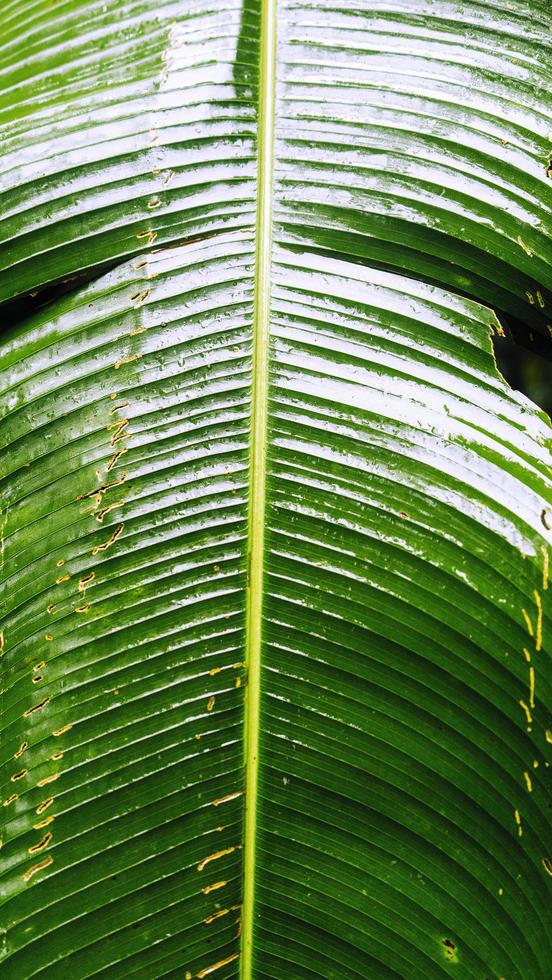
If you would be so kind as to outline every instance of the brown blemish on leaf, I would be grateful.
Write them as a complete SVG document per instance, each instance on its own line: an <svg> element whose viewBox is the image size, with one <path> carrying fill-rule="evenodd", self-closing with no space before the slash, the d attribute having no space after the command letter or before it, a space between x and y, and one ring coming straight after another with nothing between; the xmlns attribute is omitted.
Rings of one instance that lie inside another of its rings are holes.
<svg viewBox="0 0 552 980"><path fill-rule="evenodd" d="M130 297L130 301L134 304L134 308L137 309L146 301L151 294L152 291L150 287L145 288L136 292Z"/></svg>
<svg viewBox="0 0 552 980"><path fill-rule="evenodd" d="M120 500L112 503L101 510L96 514L96 521L103 524L104 517L110 512L115 509L120 509L125 504L125 500Z"/></svg>
<svg viewBox="0 0 552 980"><path fill-rule="evenodd" d="M52 761L58 761L64 758L64 754L62 751L58 750L57 751L53 753L50 757L51 762Z"/></svg>
<svg viewBox="0 0 552 980"><path fill-rule="evenodd" d="M114 468L121 457L128 451L126 447L123 447L115 453L107 464L106 471L109 472Z"/></svg>
<svg viewBox="0 0 552 980"><path fill-rule="evenodd" d="M542 860L543 865L548 874L552 876L552 863L549 858L545 857Z"/></svg>
<svg viewBox="0 0 552 980"><path fill-rule="evenodd" d="M207 706L207 711L210 712L214 709L215 705L216 699L213 695L209 699Z"/></svg>
<svg viewBox="0 0 552 980"><path fill-rule="evenodd" d="M38 675L34 675L32 678L32 684L36 684L40 683L43 679L43 675L39 674Z"/></svg>
<svg viewBox="0 0 552 980"><path fill-rule="evenodd" d="M116 528L110 537L106 542L101 545L97 546L92 549L92 555L94 556L100 552L107 550L110 546L116 542L123 532L125 524L123 523Z"/></svg>
<svg viewBox="0 0 552 980"><path fill-rule="evenodd" d="M23 713L23 717L27 717L43 708L51 701L51 697L47 697L35 705L28 709Z"/></svg>
<svg viewBox="0 0 552 980"><path fill-rule="evenodd" d="M124 418L111 423L107 427L108 430L113 430L110 440L110 444L113 449L115 447L115 443L128 435L125 431L129 423L129 418Z"/></svg>
<svg viewBox="0 0 552 980"><path fill-rule="evenodd" d="M63 575L58 577L56 580L55 584L58 585L70 580L71 576L69 574L65 574Z"/></svg>
<svg viewBox="0 0 552 980"><path fill-rule="evenodd" d="M149 200L147 204L147 208L151 210L158 208L161 204L161 200L158 196L154 196Z"/></svg>
<svg viewBox="0 0 552 980"><path fill-rule="evenodd" d="M50 797L39 804L34 812L38 815L41 815L54 801L54 797Z"/></svg>
<svg viewBox="0 0 552 980"><path fill-rule="evenodd" d="M28 747L28 743L26 741L22 741L20 745L18 750L14 753L14 757L15 759L19 759Z"/></svg>
<svg viewBox="0 0 552 980"><path fill-rule="evenodd" d="M51 642L49 641L53 641L53 637L52 634L48 633L46 633L45 636L45 640Z"/></svg>
<svg viewBox="0 0 552 980"><path fill-rule="evenodd" d="M100 496L115 487L120 487L121 483L124 483L127 477L127 473L121 473L120 477L116 480L112 480L111 483L103 483L101 487L96 487L92 490L88 490L86 493L82 493L74 500L88 500L89 497L95 497L99 494Z"/></svg>
<svg viewBox="0 0 552 980"><path fill-rule="evenodd" d="M442 939L446 959L447 958L451 962L458 962L457 955L457 947L455 943L449 938Z"/></svg>
<svg viewBox="0 0 552 980"><path fill-rule="evenodd" d="M87 586L91 584L94 580L97 574L93 571L81 579L78 584L78 588L80 592L84 592L86 590Z"/></svg>
<svg viewBox="0 0 552 980"><path fill-rule="evenodd" d="M14 802L19 798L17 794L12 794L3 802L3 806L7 806Z"/></svg>
<svg viewBox="0 0 552 980"><path fill-rule="evenodd" d="M53 863L53 856L48 856L38 863L27 870L23 875L24 880L28 881L37 873L49 866Z"/></svg>
<svg viewBox="0 0 552 980"><path fill-rule="evenodd" d="M60 728L53 731L52 735L56 737L60 736L72 729L73 725L71 724L66 724L66 725Z"/></svg>
<svg viewBox="0 0 552 980"><path fill-rule="evenodd" d="M127 401L128 402L119 403L118 405L112 406L109 412L109 415L113 415L115 412L120 410L129 406L129 402Z"/></svg>
<svg viewBox="0 0 552 980"><path fill-rule="evenodd" d="M541 510L541 522L543 525L547 530L551 530L552 526L548 523L548 514L546 509Z"/></svg>
<svg viewBox="0 0 552 980"><path fill-rule="evenodd" d="M16 773L11 776L11 782L15 782L23 778L28 774L28 769L24 769Z"/></svg>
<svg viewBox="0 0 552 980"><path fill-rule="evenodd" d="M63 559L61 559L56 562L57 567L60 567L64 565L65 564L65 560Z"/></svg>
<svg viewBox="0 0 552 980"><path fill-rule="evenodd" d="M46 665L46 661L40 661L40 662L36 664L33 668L34 671L38 671L43 669Z"/></svg>
<svg viewBox="0 0 552 980"><path fill-rule="evenodd" d="M39 853L47 848L53 837L52 832L47 832L38 843L28 848L28 853L32 855Z"/></svg>
<svg viewBox="0 0 552 980"><path fill-rule="evenodd" d="M54 612L56 607L54 603L50 603L46 608L46 612L50 615Z"/></svg>

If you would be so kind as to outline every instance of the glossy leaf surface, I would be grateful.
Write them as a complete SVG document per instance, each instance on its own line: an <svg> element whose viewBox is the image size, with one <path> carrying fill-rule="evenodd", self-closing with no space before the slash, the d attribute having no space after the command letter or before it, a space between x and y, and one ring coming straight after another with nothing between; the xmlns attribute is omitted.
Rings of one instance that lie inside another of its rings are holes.
<svg viewBox="0 0 552 980"><path fill-rule="evenodd" d="M526 333L547 335L550 294L550 15L545 3L299 0L172 3L12 3L2 8L2 295L6 320L0 348L2 543L2 970L5 977L268 978L433 978L548 980L550 961L550 790L547 758L552 740L549 555L552 521L550 420L497 374L490 337L509 316Z"/></svg>

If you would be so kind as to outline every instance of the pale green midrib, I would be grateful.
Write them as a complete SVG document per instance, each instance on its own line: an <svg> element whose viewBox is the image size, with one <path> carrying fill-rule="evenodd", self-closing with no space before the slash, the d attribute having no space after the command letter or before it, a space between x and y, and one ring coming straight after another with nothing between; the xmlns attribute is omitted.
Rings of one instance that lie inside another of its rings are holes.
<svg viewBox="0 0 552 980"><path fill-rule="evenodd" d="M272 203L276 60L276 0L262 0L259 72L260 76L258 118L258 162L253 359L252 414L250 454L248 549L249 562L246 623L246 656L247 678L244 751L245 777L244 874L242 916L241 961L241 980L252 980L253 931L255 890L259 744L261 649L261 629L265 532L268 383L272 233Z"/></svg>

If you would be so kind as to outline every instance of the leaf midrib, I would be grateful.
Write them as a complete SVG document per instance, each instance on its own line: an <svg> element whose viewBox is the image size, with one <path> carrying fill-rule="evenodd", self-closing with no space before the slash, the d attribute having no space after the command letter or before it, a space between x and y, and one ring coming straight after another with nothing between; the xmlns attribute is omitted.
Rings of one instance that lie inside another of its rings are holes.
<svg viewBox="0 0 552 980"><path fill-rule="evenodd" d="M268 382L272 232L273 153L275 112L277 0L262 0L259 64L258 151L257 192L255 240L255 280L252 382L252 408L249 481L248 574L245 654L247 677L245 712L244 760L245 772L244 868L241 953L241 979L248 980L252 977L253 928L255 895L259 739L260 727L261 634L265 535Z"/></svg>

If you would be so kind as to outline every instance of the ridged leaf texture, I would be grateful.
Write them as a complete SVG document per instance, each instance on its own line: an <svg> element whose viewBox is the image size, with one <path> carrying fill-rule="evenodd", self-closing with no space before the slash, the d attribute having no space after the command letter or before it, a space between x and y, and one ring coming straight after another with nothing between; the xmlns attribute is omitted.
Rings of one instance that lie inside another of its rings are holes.
<svg viewBox="0 0 552 980"><path fill-rule="evenodd" d="M2 811L0 973L5 980L208 978L254 980L549 980L552 975L549 757L552 740L551 618L549 564L552 521L550 419L499 375L491 336L508 330L545 350L551 339L552 17L548 0L59 0L6 0L0 13L1 259L0 469L2 564Z"/></svg>

